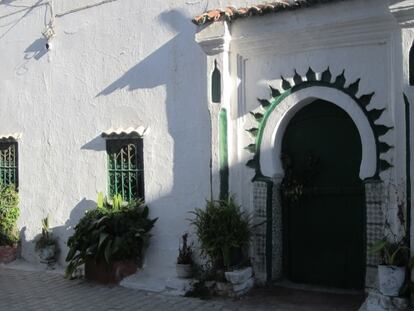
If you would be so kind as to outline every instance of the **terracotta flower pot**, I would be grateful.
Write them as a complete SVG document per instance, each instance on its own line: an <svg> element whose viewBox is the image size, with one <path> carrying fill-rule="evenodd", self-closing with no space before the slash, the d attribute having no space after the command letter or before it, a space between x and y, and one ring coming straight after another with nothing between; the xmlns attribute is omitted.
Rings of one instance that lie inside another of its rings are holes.
<svg viewBox="0 0 414 311"><path fill-rule="evenodd" d="M180 278L191 278L193 273L192 269L192 265L190 264L176 264L176 268L177 276Z"/></svg>
<svg viewBox="0 0 414 311"><path fill-rule="evenodd" d="M406 270L405 267L379 265L378 267L379 289L382 294L386 296L399 296L400 290L404 283Z"/></svg>
<svg viewBox="0 0 414 311"><path fill-rule="evenodd" d="M138 268L138 264L133 260L114 261L110 265L104 261L96 261L93 259L87 259L85 263L85 275L86 279L104 284L117 284L124 278L135 273Z"/></svg>
<svg viewBox="0 0 414 311"><path fill-rule="evenodd" d="M17 246L0 246L0 263L9 263L15 260L16 260L17 256L19 252L19 247Z"/></svg>

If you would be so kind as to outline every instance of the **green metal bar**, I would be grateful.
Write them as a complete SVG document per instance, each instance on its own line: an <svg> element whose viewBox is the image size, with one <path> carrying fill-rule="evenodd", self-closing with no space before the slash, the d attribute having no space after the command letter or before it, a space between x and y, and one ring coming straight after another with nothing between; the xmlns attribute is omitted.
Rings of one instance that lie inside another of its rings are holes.
<svg viewBox="0 0 414 311"><path fill-rule="evenodd" d="M115 195L116 194L118 189L117 182L117 166L116 155L117 157L116 153L113 154L114 160L114 189L113 187L114 192L111 196Z"/></svg>
<svg viewBox="0 0 414 311"><path fill-rule="evenodd" d="M131 201L132 199L131 181L131 175L129 171L128 174L128 200ZM131 168L132 161L131 160L131 149L132 149L130 145L128 147L128 168Z"/></svg>
<svg viewBox="0 0 414 311"><path fill-rule="evenodd" d="M121 195L124 200L125 198L125 194L124 177L124 170L123 172L124 166L124 160L126 160L125 157L124 147L122 147L120 152L121 166L121 173L120 171L121 177Z"/></svg>

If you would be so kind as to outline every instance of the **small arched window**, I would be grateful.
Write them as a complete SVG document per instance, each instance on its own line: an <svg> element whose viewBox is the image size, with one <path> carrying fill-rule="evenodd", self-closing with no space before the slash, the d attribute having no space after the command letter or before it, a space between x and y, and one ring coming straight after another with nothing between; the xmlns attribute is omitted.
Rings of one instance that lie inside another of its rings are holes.
<svg viewBox="0 0 414 311"><path fill-rule="evenodd" d="M412 86L414 86L414 42L413 45L411 47L409 55L409 84Z"/></svg>
<svg viewBox="0 0 414 311"><path fill-rule="evenodd" d="M217 67L217 61L214 62L215 66L215 67L212 73L211 80L211 98L213 103L220 103L221 101L221 75L220 71Z"/></svg>

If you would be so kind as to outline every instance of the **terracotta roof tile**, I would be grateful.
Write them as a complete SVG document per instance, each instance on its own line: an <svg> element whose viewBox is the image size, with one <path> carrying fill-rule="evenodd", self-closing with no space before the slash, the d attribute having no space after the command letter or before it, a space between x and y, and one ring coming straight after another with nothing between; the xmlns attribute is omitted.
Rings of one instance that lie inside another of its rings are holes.
<svg viewBox="0 0 414 311"><path fill-rule="evenodd" d="M254 5L247 7L236 8L230 6L223 9L218 9L210 10L204 13L193 18L193 23L197 25L202 25L218 21L226 21L231 22L239 18L247 17L257 15L262 15L271 13L275 13L286 10L292 10L310 6L322 3L325 3L337 1L345 1L343 0L278 0L273 2Z"/></svg>

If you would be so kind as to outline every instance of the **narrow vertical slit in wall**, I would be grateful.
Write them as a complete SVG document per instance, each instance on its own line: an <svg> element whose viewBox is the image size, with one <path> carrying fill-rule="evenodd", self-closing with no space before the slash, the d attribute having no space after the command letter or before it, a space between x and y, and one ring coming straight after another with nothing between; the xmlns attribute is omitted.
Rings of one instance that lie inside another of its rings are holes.
<svg viewBox="0 0 414 311"><path fill-rule="evenodd" d="M414 42L410 50L409 57L409 84L412 86L414 86Z"/></svg>
<svg viewBox="0 0 414 311"><path fill-rule="evenodd" d="M220 177L220 199L223 200L229 197L229 177L228 154L228 148L227 125L227 112L225 108L222 108L219 113L219 155Z"/></svg>
<svg viewBox="0 0 414 311"><path fill-rule="evenodd" d="M221 101L221 75L220 71L217 67L217 61L214 62L215 66L215 67L212 74L211 81L211 94L212 102L215 103L220 103Z"/></svg>
<svg viewBox="0 0 414 311"><path fill-rule="evenodd" d="M410 231L411 229L411 199L412 201L411 194L411 146L410 142L411 138L410 136L411 126L410 113L411 115L410 108L410 104L408 98L404 93L405 109L406 131L406 191L407 199L406 197L407 203L406 202L407 210L406 231L406 236L408 240L409 246L411 243Z"/></svg>

